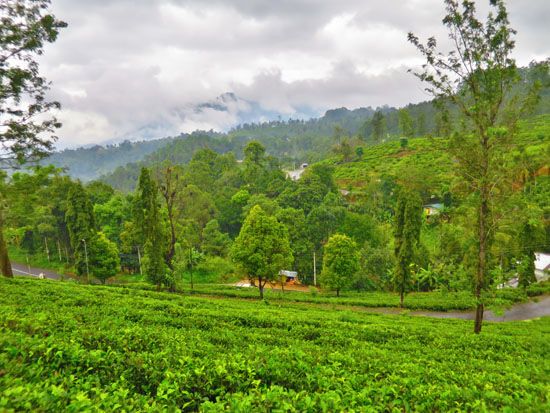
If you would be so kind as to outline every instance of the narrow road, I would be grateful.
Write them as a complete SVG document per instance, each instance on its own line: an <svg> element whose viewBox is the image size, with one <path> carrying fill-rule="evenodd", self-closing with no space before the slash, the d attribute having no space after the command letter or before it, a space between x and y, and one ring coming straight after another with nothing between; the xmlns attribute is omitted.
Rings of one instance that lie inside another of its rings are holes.
<svg viewBox="0 0 550 413"><path fill-rule="evenodd" d="M545 316L550 316L550 296L542 296L540 297L534 297L530 302L515 304L510 308L505 310L503 314L499 315L490 310L484 312L484 320L489 321L501 322L506 321L516 321L532 319ZM474 320L475 316L475 312L471 311L466 312L452 311L446 312L424 311L412 311L412 315L426 316L440 318L456 318L470 320Z"/></svg>
<svg viewBox="0 0 550 413"><path fill-rule="evenodd" d="M38 277L40 273L43 273L45 278L51 279L58 280L62 278L66 278L68 277L50 270L32 267L29 268L27 265L16 263L12 263L12 268L14 275L23 276L27 276Z"/></svg>

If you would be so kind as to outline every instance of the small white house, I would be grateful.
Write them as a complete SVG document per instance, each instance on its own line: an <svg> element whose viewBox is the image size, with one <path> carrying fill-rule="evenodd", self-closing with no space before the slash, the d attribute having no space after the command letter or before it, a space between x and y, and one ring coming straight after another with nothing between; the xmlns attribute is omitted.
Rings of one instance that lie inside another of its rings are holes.
<svg viewBox="0 0 550 413"><path fill-rule="evenodd" d="M538 282L546 280L550 277L550 254L538 252L539 253L535 253L535 275Z"/></svg>

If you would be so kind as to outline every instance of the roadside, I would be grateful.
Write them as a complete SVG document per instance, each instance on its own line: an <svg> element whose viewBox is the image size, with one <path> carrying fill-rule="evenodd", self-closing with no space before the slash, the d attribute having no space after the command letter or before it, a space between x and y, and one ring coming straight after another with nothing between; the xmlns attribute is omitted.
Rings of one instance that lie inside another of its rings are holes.
<svg viewBox="0 0 550 413"><path fill-rule="evenodd" d="M54 271L46 269L34 267L29 267L26 265L12 262L12 269L15 275L25 276L29 276L38 278L40 274L43 274L45 278L57 280L63 279L68 277L68 276L60 274Z"/></svg>

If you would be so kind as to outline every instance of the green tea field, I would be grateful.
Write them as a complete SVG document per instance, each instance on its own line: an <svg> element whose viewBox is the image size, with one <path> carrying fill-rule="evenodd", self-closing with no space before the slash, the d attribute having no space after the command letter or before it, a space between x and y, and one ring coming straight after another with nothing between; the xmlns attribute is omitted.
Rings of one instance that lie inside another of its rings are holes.
<svg viewBox="0 0 550 413"><path fill-rule="evenodd" d="M374 411L519 411L549 411L550 319L505 323L487 323L481 335L473 335L471 322L395 315L380 315L319 305L260 301L221 297L215 298L194 297L117 287L88 286L54 281L15 278L0 280L0 411Z"/></svg>

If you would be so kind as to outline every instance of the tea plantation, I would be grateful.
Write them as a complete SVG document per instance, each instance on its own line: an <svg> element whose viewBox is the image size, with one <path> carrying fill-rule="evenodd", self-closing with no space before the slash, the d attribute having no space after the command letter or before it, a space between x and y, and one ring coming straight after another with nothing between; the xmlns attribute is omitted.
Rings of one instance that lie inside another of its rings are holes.
<svg viewBox="0 0 550 413"><path fill-rule="evenodd" d="M402 315L389 316L335 309L322 305L285 302L272 303L234 298L204 298L117 287L88 286L43 280L19 279L0 279L0 411L326 411L550 411L550 319L498 324L487 323L481 335L473 335L471 322L413 317Z"/></svg>

